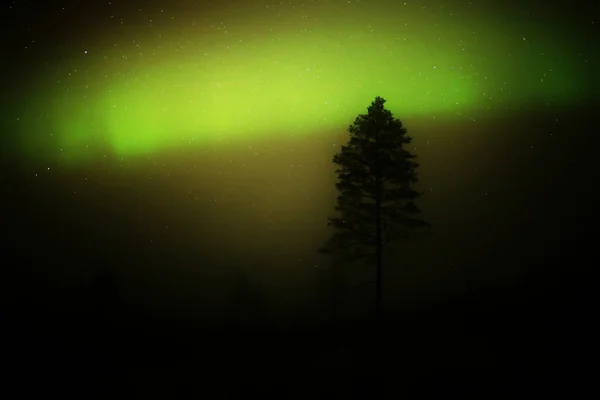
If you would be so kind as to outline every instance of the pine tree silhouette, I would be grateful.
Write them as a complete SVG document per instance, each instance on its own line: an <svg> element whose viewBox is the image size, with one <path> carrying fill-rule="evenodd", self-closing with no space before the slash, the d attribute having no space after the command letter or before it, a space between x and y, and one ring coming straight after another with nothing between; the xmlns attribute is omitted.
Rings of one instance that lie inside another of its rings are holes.
<svg viewBox="0 0 600 400"><path fill-rule="evenodd" d="M353 262L363 260L376 266L376 313L379 318L382 312L382 282L383 248L391 240L406 237L413 228L430 227L430 224L416 217L420 211L414 202L421 194L410 186L418 180L416 170L419 165L414 161L416 157L405 148L412 140L400 120L394 118L391 112L384 107L385 100L378 96L368 108L368 113L359 115L348 129L350 140L332 160L337 166L338 181L335 185L339 192L336 208L339 217L329 218L328 225L334 227L334 233L320 251L325 253L336 252L344 262Z"/></svg>

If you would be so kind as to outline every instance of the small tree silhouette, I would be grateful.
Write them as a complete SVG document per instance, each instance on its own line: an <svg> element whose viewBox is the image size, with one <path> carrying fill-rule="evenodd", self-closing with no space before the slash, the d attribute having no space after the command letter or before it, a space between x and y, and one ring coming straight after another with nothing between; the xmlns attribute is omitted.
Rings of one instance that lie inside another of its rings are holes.
<svg viewBox="0 0 600 400"><path fill-rule="evenodd" d="M376 266L376 315L381 318L382 306L382 278L383 248L390 240L406 237L412 228L429 227L429 223L415 217L420 211L414 202L421 194L410 187L417 179L415 156L403 147L412 141L400 120L394 118L391 112L384 107L385 100L378 96L368 108L368 113L359 115L348 129L350 136L348 145L342 146L340 152L334 156L333 163L337 165L338 181L335 185L339 192L336 208L340 217L330 218L328 224L336 230L320 251L325 253L336 252L344 262L353 262L361 259Z"/></svg>

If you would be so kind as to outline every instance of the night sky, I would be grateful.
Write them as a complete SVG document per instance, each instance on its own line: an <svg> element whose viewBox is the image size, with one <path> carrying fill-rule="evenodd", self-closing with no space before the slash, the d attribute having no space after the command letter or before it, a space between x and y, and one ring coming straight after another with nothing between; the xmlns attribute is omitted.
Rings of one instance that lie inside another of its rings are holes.
<svg viewBox="0 0 600 400"><path fill-rule="evenodd" d="M433 230L388 251L385 267L385 301L391 309L419 309L470 290L510 288L546 294L536 304L567 296L564 287L590 263L585 230L594 214L595 173L590 163L596 157L593 118L599 107L598 5L588 2L472 0L396 1L386 0L248 1L136 0L69 2L52 0L41 4L16 0L2 6L4 40L1 45L3 157L10 254L15 254L14 274L68 286L84 282L99 271L110 270L133 301L184 314L217 316L243 275L266 297L274 313L288 319L309 309L322 292L319 282L331 260L315 251L328 238L327 217L332 214L336 195L333 156L349 137L345 129L378 95L386 99L386 106L407 128L421 167L419 189L425 193L418 204ZM372 278L374 272L348 267L348 284ZM367 288L350 299L357 309L367 308L373 295ZM39 290L38 286L23 284L20 295Z"/></svg>

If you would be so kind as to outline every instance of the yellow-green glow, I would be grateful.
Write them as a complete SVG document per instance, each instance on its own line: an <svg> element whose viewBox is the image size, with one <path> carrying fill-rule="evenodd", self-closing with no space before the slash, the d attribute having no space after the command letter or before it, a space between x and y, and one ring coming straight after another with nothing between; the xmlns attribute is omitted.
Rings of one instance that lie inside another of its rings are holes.
<svg viewBox="0 0 600 400"><path fill-rule="evenodd" d="M252 136L281 135L292 130L306 134L322 132L339 127L342 131L375 96L382 96L398 118L444 115L463 117L484 110L491 112L513 109L532 101L551 98L554 103L567 103L578 96L584 88L578 68L566 54L571 50L542 29L510 26L501 21L487 20L484 27L478 19L441 17L441 12L402 15L363 5L341 12L332 13L316 6L306 7L306 19L297 12L284 18L250 7L246 11L243 24L234 22L194 28L181 21L182 29L166 29L162 34L147 28L141 34L125 33L113 42L105 38L86 49L82 48L56 72L39 75L39 86L45 88L19 125L24 149L35 155L76 163L100 155L109 148L119 156L147 155L162 150L221 140L235 140ZM227 20L224 10L220 16L211 15L211 20ZM52 145L43 137L52 131Z"/></svg>

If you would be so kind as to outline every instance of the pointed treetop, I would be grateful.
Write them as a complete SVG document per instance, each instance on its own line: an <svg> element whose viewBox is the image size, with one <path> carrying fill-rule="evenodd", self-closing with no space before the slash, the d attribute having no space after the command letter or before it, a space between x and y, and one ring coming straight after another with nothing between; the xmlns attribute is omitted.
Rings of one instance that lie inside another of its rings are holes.
<svg viewBox="0 0 600 400"><path fill-rule="evenodd" d="M368 107L368 111L370 112L372 111L379 112L384 110L384 105L387 101L385 99L379 96L377 96L373 102L372 102L370 107Z"/></svg>

